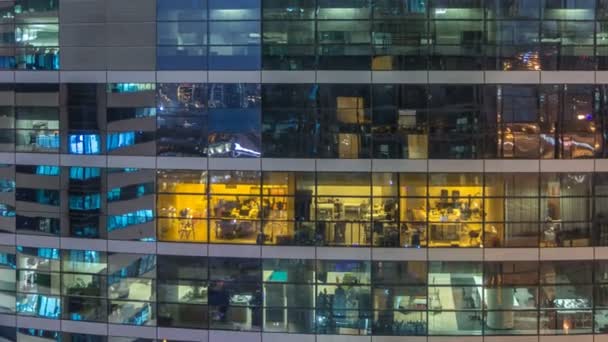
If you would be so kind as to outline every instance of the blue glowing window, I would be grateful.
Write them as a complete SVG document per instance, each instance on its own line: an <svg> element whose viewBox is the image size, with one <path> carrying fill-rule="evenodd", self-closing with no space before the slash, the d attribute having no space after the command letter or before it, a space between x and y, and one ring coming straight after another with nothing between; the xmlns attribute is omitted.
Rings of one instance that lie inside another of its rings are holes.
<svg viewBox="0 0 608 342"><path fill-rule="evenodd" d="M107 151L111 151L120 148L135 145L135 132L121 132L119 133L114 133L108 134L107 141Z"/></svg>
<svg viewBox="0 0 608 342"><path fill-rule="evenodd" d="M150 306L148 305L144 305L144 307L136 314L130 319L129 323L132 323L136 325L145 325L148 321L150 317Z"/></svg>
<svg viewBox="0 0 608 342"><path fill-rule="evenodd" d="M155 255L145 255L128 265L118 270L112 274L108 278L108 284L114 284L121 281L121 279L125 278L134 277L139 277L149 272L154 270L156 266L156 259Z"/></svg>
<svg viewBox="0 0 608 342"><path fill-rule="evenodd" d="M99 251L87 250L70 250L70 261L75 262L82 262L95 264L100 262L101 256L101 255Z"/></svg>
<svg viewBox="0 0 608 342"><path fill-rule="evenodd" d="M36 167L36 174L38 175L57 176L60 174L60 167L56 166L48 166L42 165Z"/></svg>
<svg viewBox="0 0 608 342"><path fill-rule="evenodd" d="M100 147L100 139L99 135L95 134L73 134L69 136L69 153L74 154L90 155L94 154L98 154L101 152Z"/></svg>
<svg viewBox="0 0 608 342"><path fill-rule="evenodd" d="M153 270L156 266L156 259L155 255L148 255L146 256L145 256L140 259L139 268L139 275L142 275L148 272Z"/></svg>
<svg viewBox="0 0 608 342"><path fill-rule="evenodd" d="M108 85L109 91L112 93L128 93L146 91L155 90L155 83L114 83Z"/></svg>
<svg viewBox="0 0 608 342"><path fill-rule="evenodd" d="M108 217L107 228L109 232L116 229L122 229L134 225L142 224L153 221L153 210L149 209L144 209L133 212L127 213L120 215L114 215Z"/></svg>
<svg viewBox="0 0 608 342"><path fill-rule="evenodd" d="M15 181L11 179L0 179L0 192L13 192L15 189Z"/></svg>
<svg viewBox="0 0 608 342"><path fill-rule="evenodd" d="M35 137L36 144L40 147L46 149L59 149L60 143L60 139L59 135L55 134L46 134L38 133Z"/></svg>
<svg viewBox="0 0 608 342"><path fill-rule="evenodd" d="M110 190L109 190L107 194L107 199L108 201L112 201L119 200L120 199L121 189L122 188L114 188Z"/></svg>
<svg viewBox="0 0 608 342"><path fill-rule="evenodd" d="M101 172L99 168L74 167L70 167L70 179L79 180L85 180L93 178L97 178L100 177Z"/></svg>
<svg viewBox="0 0 608 342"><path fill-rule="evenodd" d="M38 256L44 258L48 259L59 260L60 256L59 255L59 249L51 248L39 248L38 251Z"/></svg>
<svg viewBox="0 0 608 342"><path fill-rule="evenodd" d="M101 199L100 194L90 194L86 195L70 195L69 200L69 208L72 210L95 210L100 209L101 205Z"/></svg>
<svg viewBox="0 0 608 342"><path fill-rule="evenodd" d="M39 306L38 315L42 317L53 318L58 318L60 313L60 299L58 298L44 296L40 296L40 302Z"/></svg>
<svg viewBox="0 0 608 342"><path fill-rule="evenodd" d="M108 173L128 173L137 172L140 170L137 168L112 168L107 170Z"/></svg>
<svg viewBox="0 0 608 342"><path fill-rule="evenodd" d="M154 193L154 185L152 181L148 183L129 185L124 187L111 189L107 192L107 196L108 202L118 201L123 200L129 200L142 197Z"/></svg>
<svg viewBox="0 0 608 342"><path fill-rule="evenodd" d="M16 267L16 257L14 254L4 253L0 253L0 265L2 265L7 266L13 269L17 268Z"/></svg>
<svg viewBox="0 0 608 342"><path fill-rule="evenodd" d="M16 215L15 208L12 206L11 206L4 204L0 204L0 216L3 217L15 217Z"/></svg>

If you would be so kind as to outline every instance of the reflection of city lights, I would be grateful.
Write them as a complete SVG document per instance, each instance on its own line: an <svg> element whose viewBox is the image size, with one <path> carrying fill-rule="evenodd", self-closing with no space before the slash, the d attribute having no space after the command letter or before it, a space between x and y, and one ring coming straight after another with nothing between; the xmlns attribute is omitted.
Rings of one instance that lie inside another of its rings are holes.
<svg viewBox="0 0 608 342"><path fill-rule="evenodd" d="M538 52L534 51L535 52L529 51L528 52L520 53L514 56L512 60L504 61L503 64L503 70L507 71L508 70L518 69L527 70L534 70L536 71L541 70L540 59Z"/></svg>
<svg viewBox="0 0 608 342"><path fill-rule="evenodd" d="M569 332L570 326L570 322L568 320L564 320L563 325L563 329L566 334L570 333Z"/></svg>

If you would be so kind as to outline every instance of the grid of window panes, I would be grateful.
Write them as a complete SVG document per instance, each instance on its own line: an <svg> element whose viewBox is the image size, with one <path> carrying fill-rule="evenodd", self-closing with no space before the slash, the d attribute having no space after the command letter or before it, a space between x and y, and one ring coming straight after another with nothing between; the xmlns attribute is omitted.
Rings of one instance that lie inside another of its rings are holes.
<svg viewBox="0 0 608 342"><path fill-rule="evenodd" d="M0 69L54 70L59 69L59 35L58 0L41 0L37 1L25 0L1 0L0 5Z"/></svg>
<svg viewBox="0 0 608 342"><path fill-rule="evenodd" d="M166 83L111 83L107 84L66 83L62 84L5 84L0 90L0 151L7 152L63 153L81 155L187 156L242 157L256 158L261 156L261 114L260 85L239 83L182 84Z"/></svg>
<svg viewBox="0 0 608 342"><path fill-rule="evenodd" d="M584 0L573 2L557 0L463 0L459 1L437 0L359 0L355 1L301 0L230 1L212 0L179 1L157 0L155 11L152 7L140 15L132 13L115 15L112 3L108 18L104 8L76 8L72 2L66 3L66 35L61 43L66 49L66 61L69 70L81 70L77 59L92 69L225 70L256 70L261 69L299 70L314 69L369 70L603 70L608 67L606 43L608 4L605 0ZM59 1L1 0L0 5L1 36L0 69L59 70ZM146 43L117 37L125 27L115 23L127 20L137 24L137 33ZM156 44L149 40L145 23L154 17L156 12ZM105 35L104 27L107 23L110 36L88 41L84 35ZM120 51L117 57L100 53L94 48ZM81 31L88 18L96 24ZM137 64L136 51L145 57ZM137 45L129 50L124 43Z"/></svg>
<svg viewBox="0 0 608 342"><path fill-rule="evenodd" d="M602 86L576 85L438 85L352 84L344 85L324 84L314 85L264 84L262 88L263 114L262 148L264 157L291 157L405 159L472 159L479 158L560 159L600 157L604 155L604 141L601 127L605 116L606 89Z"/></svg>
<svg viewBox="0 0 608 342"><path fill-rule="evenodd" d="M161 241L201 242L243 244L403 247L575 247L602 245L606 237L602 191L605 182L603 174L597 174L594 182L592 173L375 173L215 171L157 170L157 237ZM594 190L599 196L593 197Z"/></svg>
<svg viewBox="0 0 608 342"><path fill-rule="evenodd" d="M10 233L119 240L311 246L365 246L401 248L437 247L576 247L608 245L606 198L608 179L605 173L410 173L225 171L81 167L65 167L45 165L0 165L0 231Z"/></svg>
<svg viewBox="0 0 608 342"><path fill-rule="evenodd" d="M186 70L259 70L261 63L261 38L260 5L259 1L243 0L222 1L218 0L199 0L189 1L157 0L157 70L173 70L177 69Z"/></svg>
<svg viewBox="0 0 608 342"><path fill-rule="evenodd" d="M83 333L72 333L52 330L48 330L32 328L19 328L12 326L0 326L0 336L4 341L17 342L34 340L52 342L63 342L67 341L72 342L80 342L84 341L91 342L154 342L154 339L149 339L133 337L128 337L104 335L98 335Z"/></svg>
<svg viewBox="0 0 608 342"><path fill-rule="evenodd" d="M62 250L51 248L16 247L16 308L15 312L20 315L80 321L107 322L120 324L151 325L156 322L155 300L156 284L156 255L109 253L90 250Z"/></svg>
<svg viewBox="0 0 608 342"><path fill-rule="evenodd" d="M46 84L6 84L0 87L0 151L8 152L62 153L84 155L114 155L245 158L434 159L571 159L604 157L608 151L605 145L607 85L479 85L327 84L189 83L118 83L100 84L50 83Z"/></svg>
<svg viewBox="0 0 608 342"><path fill-rule="evenodd" d="M436 335L554 335L605 333L607 324L605 317L605 298L608 264L605 260L563 261L416 261L275 259L177 256L118 253L83 250L1 246L0 269L3 273L2 290L2 312L20 315L56 319L165 327L316 334L413 336Z"/></svg>
<svg viewBox="0 0 608 342"><path fill-rule="evenodd" d="M516 0L512 1L490 0L410 0L406 1L380 0L341 1L323 0L309 1L263 0L263 68L268 69L295 70L318 69L363 70L592 70L606 68L606 22L608 11L608 2L601 0L563 1L559 0Z"/></svg>

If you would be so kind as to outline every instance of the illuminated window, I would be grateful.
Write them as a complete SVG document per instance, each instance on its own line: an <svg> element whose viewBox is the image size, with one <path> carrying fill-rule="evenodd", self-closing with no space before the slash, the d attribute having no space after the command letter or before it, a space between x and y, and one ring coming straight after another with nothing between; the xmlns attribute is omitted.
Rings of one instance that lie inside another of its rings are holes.
<svg viewBox="0 0 608 342"><path fill-rule="evenodd" d="M70 179L79 180L87 180L92 178L96 178L100 177L101 172L100 168L75 167L74 167L70 167Z"/></svg>
<svg viewBox="0 0 608 342"><path fill-rule="evenodd" d="M107 151L109 151L120 148L135 145L135 132L122 132L116 133L108 134L107 139Z"/></svg>
<svg viewBox="0 0 608 342"><path fill-rule="evenodd" d="M119 229L123 229L134 225L143 224L154 220L153 214L153 210L149 209L144 209L133 212L119 215L114 215L108 216L108 220L107 227L108 231Z"/></svg>
<svg viewBox="0 0 608 342"><path fill-rule="evenodd" d="M95 134L75 134L69 136L69 153L74 154L90 155L94 154L98 154L101 152L100 145L100 139L99 135Z"/></svg>
<svg viewBox="0 0 608 342"><path fill-rule="evenodd" d="M156 86L154 83L112 83L108 85L108 92L113 93L128 93L155 90Z"/></svg>
<svg viewBox="0 0 608 342"><path fill-rule="evenodd" d="M100 194L92 194L88 195L70 195L69 200L69 210L95 210L100 209L101 205L101 198Z"/></svg>

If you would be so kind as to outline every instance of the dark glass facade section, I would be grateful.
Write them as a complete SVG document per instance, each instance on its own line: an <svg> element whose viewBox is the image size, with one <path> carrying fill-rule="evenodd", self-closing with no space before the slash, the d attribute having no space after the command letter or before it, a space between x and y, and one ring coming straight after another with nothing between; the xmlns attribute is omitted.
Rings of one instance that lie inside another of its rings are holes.
<svg viewBox="0 0 608 342"><path fill-rule="evenodd" d="M339 84L281 85L264 84L262 88L263 120L263 157L375 159L554 159L598 158L605 154L603 131L597 129L604 125L606 89L602 86L576 85L438 85L381 84L367 85ZM287 143L300 141L308 143Z"/></svg>
<svg viewBox="0 0 608 342"><path fill-rule="evenodd" d="M608 6L603 0L569 2L545 0L485 1L399 1L383 0L343 1L312 0L308 1L269 0L218 2L209 0L179 1L156 0L141 6L141 11L134 13L109 6L107 11L96 1L89 7L79 7L74 3L47 0L34 2L10 0L0 3L0 68L32 70L119 70L225 70L229 71L266 70L597 70L607 70L606 29ZM129 29L129 35L120 34ZM63 62L60 66L60 50Z"/></svg>
<svg viewBox="0 0 608 342"><path fill-rule="evenodd" d="M303 1L278 1L263 1L263 68L274 70L457 70L599 70L605 69L604 33L606 5L603 1L580 1L575 3L545 0L517 1L410 1L402 2L377 0L349 2Z"/></svg>
<svg viewBox="0 0 608 342"><path fill-rule="evenodd" d="M261 35L260 6L259 1L241 0L227 2L212 0L180 1L176 2L163 0L157 0L157 70L207 70L259 70L261 65Z"/></svg>
<svg viewBox="0 0 608 342"><path fill-rule="evenodd" d="M508 335L569 335L601 333L605 330L604 309L606 263L598 260L564 261L415 261L232 258L110 253L96 251L2 246L0 252L2 310L6 313L43 318L165 327L314 334L395 336ZM39 338L57 336L50 332L36 332ZM11 337L10 329L0 329L3 338Z"/></svg>
<svg viewBox="0 0 608 342"><path fill-rule="evenodd" d="M69 83L60 84L6 84L0 91L0 151L12 152L58 153L80 155L112 155L237 158L436 159L562 159L602 158L606 153L605 140L607 91L604 85L554 84L533 85L519 84L483 85L397 84L279 84L233 83L114 83L105 84Z"/></svg>

